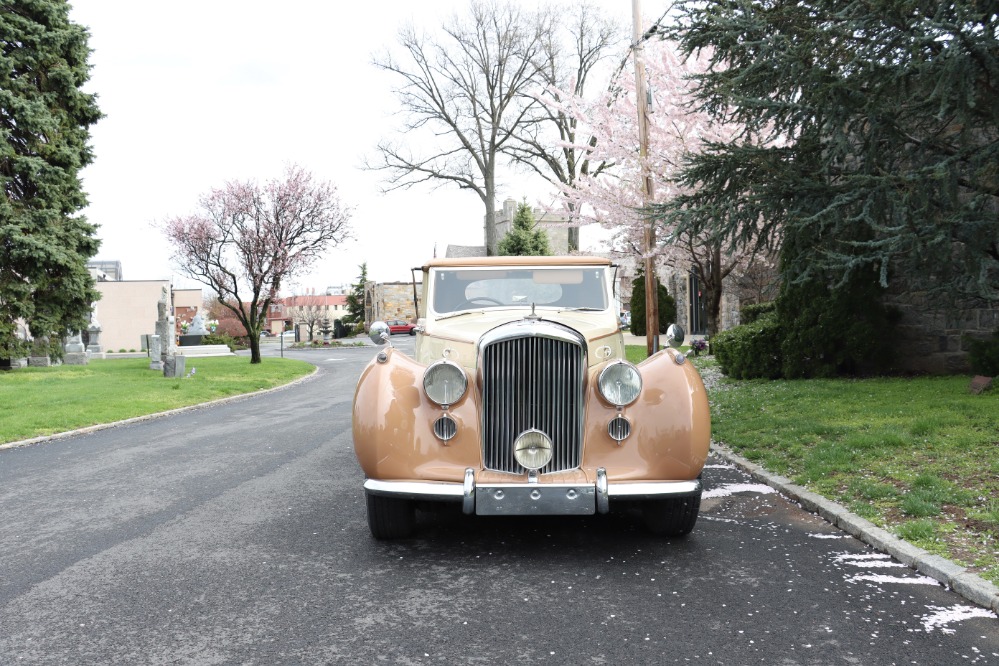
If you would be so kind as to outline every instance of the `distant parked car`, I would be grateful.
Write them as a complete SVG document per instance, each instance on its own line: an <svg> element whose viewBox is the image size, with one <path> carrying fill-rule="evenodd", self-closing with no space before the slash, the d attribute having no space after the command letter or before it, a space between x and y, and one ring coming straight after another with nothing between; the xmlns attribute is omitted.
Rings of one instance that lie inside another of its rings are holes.
<svg viewBox="0 0 999 666"><path fill-rule="evenodd" d="M389 328L391 334L404 334L415 335L415 331L416 325L402 320L388 320L384 322Z"/></svg>

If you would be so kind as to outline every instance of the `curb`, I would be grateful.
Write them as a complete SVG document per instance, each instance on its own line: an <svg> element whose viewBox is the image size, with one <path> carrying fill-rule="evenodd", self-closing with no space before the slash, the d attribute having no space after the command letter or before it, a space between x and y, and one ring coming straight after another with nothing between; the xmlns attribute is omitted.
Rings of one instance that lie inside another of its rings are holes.
<svg viewBox="0 0 999 666"><path fill-rule="evenodd" d="M317 365L311 373L285 384L278 386L218 399L211 401L135 417L119 421L91 426L13 442L0 443L0 451L8 449L19 448L50 441L62 439L77 435L89 434L103 430L150 420L191 411L210 406L215 406L285 389L311 380L316 377L320 369Z"/></svg>
<svg viewBox="0 0 999 666"><path fill-rule="evenodd" d="M796 502L805 510L818 515L831 524L878 550L887 554L922 574L950 588L969 601L999 614L999 589L995 585L955 563L909 544L867 520L850 512L843 506L793 483L789 479L769 472L762 467L736 454L726 447L713 441L710 448L715 454L745 471L755 480L770 486L786 497Z"/></svg>

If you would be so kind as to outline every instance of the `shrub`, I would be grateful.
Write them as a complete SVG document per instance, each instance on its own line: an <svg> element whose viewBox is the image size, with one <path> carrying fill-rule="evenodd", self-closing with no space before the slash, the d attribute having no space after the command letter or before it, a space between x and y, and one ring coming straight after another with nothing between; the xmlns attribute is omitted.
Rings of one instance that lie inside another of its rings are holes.
<svg viewBox="0 0 999 666"><path fill-rule="evenodd" d="M997 330L991 338L982 340L966 339L969 355L969 360L972 370L975 374L993 377L999 376L999 330Z"/></svg>
<svg viewBox="0 0 999 666"><path fill-rule="evenodd" d="M631 334L637 336L646 336L645 285L644 271L639 269L637 276L633 281L633 286L630 304L631 322L629 329ZM675 301L668 293L666 289L662 284L658 282L658 298L659 334L665 334L669 325L676 321L676 308Z"/></svg>
<svg viewBox="0 0 999 666"><path fill-rule="evenodd" d="M239 346L236 339L229 335L224 333L216 333L203 336L201 341L203 345L218 345L223 344L228 346L231 352L235 352L238 346Z"/></svg>
<svg viewBox="0 0 999 666"><path fill-rule="evenodd" d="M752 322L719 333L711 339L711 348L723 371L728 376L739 379L760 378L776 379L781 376L782 365L780 327L775 312L770 312Z"/></svg>
<svg viewBox="0 0 999 666"><path fill-rule="evenodd" d="M785 378L825 377L878 374L889 370L894 359L895 331L900 313L883 305L882 298L883 290L871 276L857 274L845 284L834 289L816 281L788 285L777 301L776 314L780 323L781 339L782 373Z"/></svg>
<svg viewBox="0 0 999 666"><path fill-rule="evenodd" d="M771 301L763 303L744 305L740 310L740 324L750 324L756 321L765 314L771 313L776 311L776 301Z"/></svg>

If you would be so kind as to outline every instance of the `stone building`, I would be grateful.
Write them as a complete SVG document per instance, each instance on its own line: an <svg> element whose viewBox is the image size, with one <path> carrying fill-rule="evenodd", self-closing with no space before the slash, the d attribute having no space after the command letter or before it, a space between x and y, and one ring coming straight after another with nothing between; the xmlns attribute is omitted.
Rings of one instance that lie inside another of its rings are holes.
<svg viewBox="0 0 999 666"><path fill-rule="evenodd" d="M370 281L365 284L365 326L369 326L372 322L381 320L398 319L414 322L422 311L422 282L400 282L393 282L381 283Z"/></svg>
<svg viewBox="0 0 999 666"><path fill-rule="evenodd" d="M899 285L891 290L885 300L886 304L897 309L901 316L896 333L897 363L898 369L910 372L937 374L953 374L969 372L970 368L968 357L969 340L989 338L999 327L999 306L990 307L982 302L965 302L946 306L924 292L904 293Z"/></svg>
<svg viewBox="0 0 999 666"><path fill-rule="evenodd" d="M568 228L564 226L557 226L567 224L567 217L548 212L536 207L532 210L536 224L548 235L549 245L552 255L563 255L568 254ZM495 217L496 239L501 240L513 229L513 222L519 203L512 198L507 198L503 203L503 207L496 211Z"/></svg>

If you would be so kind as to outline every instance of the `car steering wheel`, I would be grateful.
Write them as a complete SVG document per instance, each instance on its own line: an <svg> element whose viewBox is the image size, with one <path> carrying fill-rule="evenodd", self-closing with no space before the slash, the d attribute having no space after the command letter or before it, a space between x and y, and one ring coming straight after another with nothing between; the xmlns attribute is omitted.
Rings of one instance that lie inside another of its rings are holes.
<svg viewBox="0 0 999 666"><path fill-rule="evenodd" d="M476 302L485 302L489 304L494 304L502 307L504 303L489 297L480 296L464 300L453 309L457 311L473 307L475 306Z"/></svg>

